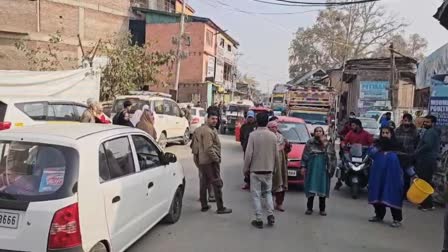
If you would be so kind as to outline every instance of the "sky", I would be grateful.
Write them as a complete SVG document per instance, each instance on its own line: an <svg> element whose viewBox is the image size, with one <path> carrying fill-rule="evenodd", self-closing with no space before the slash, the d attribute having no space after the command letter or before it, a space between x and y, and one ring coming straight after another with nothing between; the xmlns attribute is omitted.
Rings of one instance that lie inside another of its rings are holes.
<svg viewBox="0 0 448 252"><path fill-rule="evenodd" d="M288 7L268 5L251 0L187 0L187 3L195 9L195 15L210 18L231 36L240 43L238 64L239 70L253 77L260 83L260 88L265 92L271 91L275 83L283 83L289 80L288 67L288 48L296 30L300 27L309 27L314 23L319 7ZM397 16L409 25L404 31L408 33L418 33L428 40L428 50L425 54L429 54L448 42L448 30L442 27L433 16L443 1L439 0L381 0L379 4L383 5L390 14ZM294 13L287 15L265 15L249 13L242 13L246 11L261 13ZM325 0L306 0L310 2L322 2Z"/></svg>

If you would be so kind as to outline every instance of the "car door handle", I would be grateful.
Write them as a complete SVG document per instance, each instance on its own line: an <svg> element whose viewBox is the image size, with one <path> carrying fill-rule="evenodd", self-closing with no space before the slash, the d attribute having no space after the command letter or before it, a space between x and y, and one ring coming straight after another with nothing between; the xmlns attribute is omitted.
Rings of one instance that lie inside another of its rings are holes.
<svg viewBox="0 0 448 252"><path fill-rule="evenodd" d="M116 196L112 199L112 203L116 203L120 201L121 200L120 196Z"/></svg>
<svg viewBox="0 0 448 252"><path fill-rule="evenodd" d="M149 182L148 185L148 189L152 188L154 185L154 183L153 182Z"/></svg>

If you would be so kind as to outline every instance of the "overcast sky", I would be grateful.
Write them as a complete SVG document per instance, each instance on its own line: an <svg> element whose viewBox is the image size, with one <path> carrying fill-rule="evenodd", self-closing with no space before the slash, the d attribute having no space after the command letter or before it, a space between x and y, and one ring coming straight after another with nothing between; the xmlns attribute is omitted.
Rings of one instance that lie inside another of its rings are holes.
<svg viewBox="0 0 448 252"><path fill-rule="evenodd" d="M263 91L271 90L275 83L287 82L288 78L288 49L294 33L298 27L308 27L314 23L318 8L314 7L305 8L301 7L285 7L268 5L249 0L186 0L196 11L196 15L210 18L240 43L239 51L242 55L238 63L241 70L256 78L260 83ZM404 30L408 33L418 33L427 39L429 43L428 54L448 42L448 31L439 24L437 20L432 17L443 0L381 0L381 4L391 13L398 16L411 25ZM239 11L245 11L261 13L269 13L282 12L295 13L288 15L264 15L243 13ZM308 0L317 2L325 0Z"/></svg>

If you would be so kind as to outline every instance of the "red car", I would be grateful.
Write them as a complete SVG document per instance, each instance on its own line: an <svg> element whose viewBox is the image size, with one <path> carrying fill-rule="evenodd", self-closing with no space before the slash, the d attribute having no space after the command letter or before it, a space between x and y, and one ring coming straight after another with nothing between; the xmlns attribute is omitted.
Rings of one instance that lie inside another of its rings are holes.
<svg viewBox="0 0 448 252"><path fill-rule="evenodd" d="M248 110L250 111L254 111L255 115L256 115L259 113L268 113L269 117L273 115L273 113L272 109L260 106L257 107L252 107ZM241 127L245 122L245 118L241 118L236 122L235 127L235 140L238 142L240 142L240 131Z"/></svg>
<svg viewBox="0 0 448 252"><path fill-rule="evenodd" d="M281 133L288 141L292 145L291 151L288 155L288 180L289 184L294 185L304 185L305 172L301 168L301 162L303 153L307 142L311 137L309 132L303 119L293 117L279 116L278 122L279 126L278 128Z"/></svg>

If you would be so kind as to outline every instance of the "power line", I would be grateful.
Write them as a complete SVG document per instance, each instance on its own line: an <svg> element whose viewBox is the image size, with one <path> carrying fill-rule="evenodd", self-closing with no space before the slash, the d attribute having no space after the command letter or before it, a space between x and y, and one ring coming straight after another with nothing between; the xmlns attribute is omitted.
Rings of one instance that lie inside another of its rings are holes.
<svg viewBox="0 0 448 252"><path fill-rule="evenodd" d="M290 15L303 14L307 13L320 11L320 9L311 10L296 12L256 12L243 10L218 0L214 1L214 2L227 7L231 8L235 11L247 14L260 15Z"/></svg>
<svg viewBox="0 0 448 252"><path fill-rule="evenodd" d="M365 3L374 2L381 1L379 0L363 0L348 2L304 2L300 1L282 0L271 0L276 2L271 2L264 0L253 0L253 1L266 4L281 6L305 7L325 7L338 6L342 6Z"/></svg>

